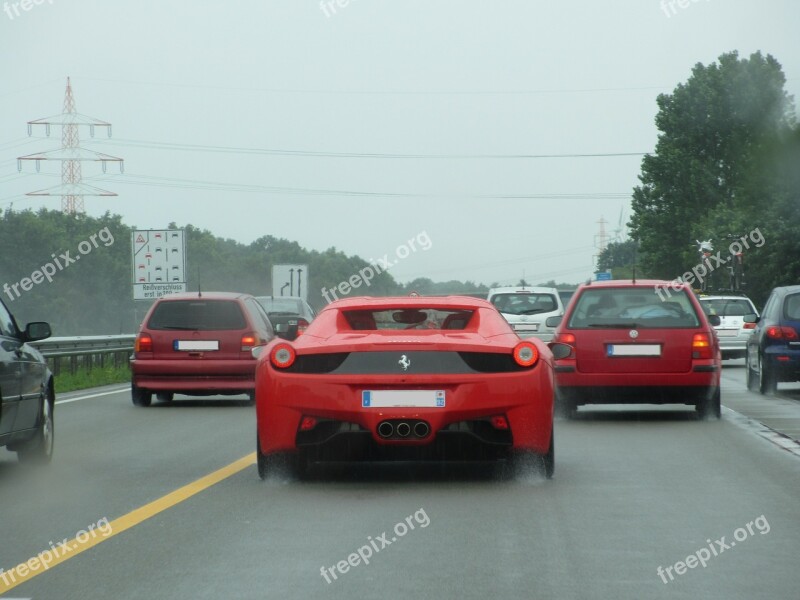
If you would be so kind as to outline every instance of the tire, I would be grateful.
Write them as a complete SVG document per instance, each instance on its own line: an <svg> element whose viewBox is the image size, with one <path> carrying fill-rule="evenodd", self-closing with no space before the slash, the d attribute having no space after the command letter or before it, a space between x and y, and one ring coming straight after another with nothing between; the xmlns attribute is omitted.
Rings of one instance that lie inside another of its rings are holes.
<svg viewBox="0 0 800 600"><path fill-rule="evenodd" d="M759 376L752 367L750 363L749 351L746 356L746 368L747 372L746 377L747 385L747 389L752 392L755 392L759 391Z"/></svg>
<svg viewBox="0 0 800 600"><path fill-rule="evenodd" d="M551 479L554 473L554 435L551 435L551 440L549 450L544 454L540 454L530 451L515 451L506 461L505 467L503 471L504 479L514 478L527 476L531 474L548 479Z"/></svg>
<svg viewBox="0 0 800 600"><path fill-rule="evenodd" d="M712 394L702 399L696 404L696 408L699 418L703 419L710 417L717 419L721 419L721 392L719 387L715 387Z"/></svg>
<svg viewBox="0 0 800 600"><path fill-rule="evenodd" d="M302 479L306 473L306 461L304 456L298 453L282 452L266 455L262 453L259 439L257 434L257 446L256 450L257 460L257 469L259 477L262 481L270 477L286 477L298 479Z"/></svg>
<svg viewBox="0 0 800 600"><path fill-rule="evenodd" d="M48 464L51 462L54 448L54 416L53 418L54 398L52 391L46 395L43 393L41 397L40 412L40 417L36 433L33 439L16 449L19 462L23 463Z"/></svg>
<svg viewBox="0 0 800 600"><path fill-rule="evenodd" d="M763 356L759 353L759 375L758 386L761 394L774 394L777 390L777 378L772 367L763 361Z"/></svg>
<svg viewBox="0 0 800 600"><path fill-rule="evenodd" d="M157 400L163 402L172 402L174 398L174 394L171 392L160 392L156 394L156 396Z"/></svg>
<svg viewBox="0 0 800 600"><path fill-rule="evenodd" d="M577 401L572 398L566 398L556 391L554 403L554 416L568 420L574 418L577 413Z"/></svg>
<svg viewBox="0 0 800 600"><path fill-rule="evenodd" d="M133 404L138 407L150 407L152 400L152 393L147 390L131 384L131 395Z"/></svg>

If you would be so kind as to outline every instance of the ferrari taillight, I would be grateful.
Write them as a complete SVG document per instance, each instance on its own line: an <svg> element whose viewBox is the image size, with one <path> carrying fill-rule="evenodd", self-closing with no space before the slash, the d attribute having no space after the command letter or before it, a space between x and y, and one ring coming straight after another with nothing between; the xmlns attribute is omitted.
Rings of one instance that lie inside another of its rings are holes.
<svg viewBox="0 0 800 600"><path fill-rule="evenodd" d="M704 333L698 333L693 335L692 348L692 358L697 359L708 359L713 358L713 351L711 341L709 335Z"/></svg>
<svg viewBox="0 0 800 600"><path fill-rule="evenodd" d="M539 351L533 343L526 341L522 341L514 348L513 355L515 361L519 366L526 367L531 367L535 365L539 357Z"/></svg>
<svg viewBox="0 0 800 600"><path fill-rule="evenodd" d="M145 333L141 333L136 339L135 344L135 352L153 352L153 341L150 335Z"/></svg>
<svg viewBox="0 0 800 600"><path fill-rule="evenodd" d="M270 353L270 359L273 366L277 368L284 369L290 367L294 362L296 358L296 353L293 347L286 343L282 343L275 346Z"/></svg>

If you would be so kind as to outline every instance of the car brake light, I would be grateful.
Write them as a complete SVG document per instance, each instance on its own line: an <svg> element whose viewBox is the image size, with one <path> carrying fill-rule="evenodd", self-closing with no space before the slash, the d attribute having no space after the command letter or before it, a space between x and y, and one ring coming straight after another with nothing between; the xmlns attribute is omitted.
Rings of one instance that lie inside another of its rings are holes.
<svg viewBox="0 0 800 600"><path fill-rule="evenodd" d="M755 329L756 325L756 323L753 323L745 322L743 326L743 329Z"/></svg>
<svg viewBox="0 0 800 600"><path fill-rule="evenodd" d="M290 367L294 362L296 358L295 350L288 344L282 343L275 346L270 353L270 360L274 367L284 369Z"/></svg>
<svg viewBox="0 0 800 600"><path fill-rule="evenodd" d="M153 343L152 338L149 334L143 333L136 338L135 345L135 352L153 352Z"/></svg>
<svg viewBox="0 0 800 600"><path fill-rule="evenodd" d="M783 326L771 326L766 329L766 334L768 338L774 339L797 340L798 338L798 333L793 327Z"/></svg>
<svg viewBox="0 0 800 600"><path fill-rule="evenodd" d="M708 359L713 358L712 348L710 340L708 335L704 333L698 333L693 335L692 348L693 352L692 357L696 359Z"/></svg>
<svg viewBox="0 0 800 600"><path fill-rule="evenodd" d="M248 352L252 350L252 348L258 345L258 338L254 335L249 333L242 336L241 341L241 352Z"/></svg>
<svg viewBox="0 0 800 600"><path fill-rule="evenodd" d="M298 336L305 332L309 325L308 321L307 320L302 318L298 318L297 323L297 334Z"/></svg>
<svg viewBox="0 0 800 600"><path fill-rule="evenodd" d="M557 342L574 346L576 339L575 335L571 333L562 333L557 336Z"/></svg>
<svg viewBox="0 0 800 600"><path fill-rule="evenodd" d="M788 362L790 361L790 357L785 355L778 355L777 357L776 355L776 360L780 362Z"/></svg>
<svg viewBox="0 0 800 600"><path fill-rule="evenodd" d="M501 430L508 430L509 426L508 421L506 417L501 415L491 417L490 421L492 426L496 429Z"/></svg>
<svg viewBox="0 0 800 600"><path fill-rule="evenodd" d="M527 341L522 341L514 348L513 355L514 359L517 364L523 367L531 367L535 365L539 357L539 352L534 344Z"/></svg>
<svg viewBox="0 0 800 600"><path fill-rule="evenodd" d="M309 431L315 428L317 424L317 419L313 417L308 416L304 416L301 421L299 428L300 431Z"/></svg>

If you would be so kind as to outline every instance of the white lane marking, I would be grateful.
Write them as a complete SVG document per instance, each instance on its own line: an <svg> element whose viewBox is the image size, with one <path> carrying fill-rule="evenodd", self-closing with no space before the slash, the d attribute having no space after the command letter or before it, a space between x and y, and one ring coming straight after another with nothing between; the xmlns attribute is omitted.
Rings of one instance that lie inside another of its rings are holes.
<svg viewBox="0 0 800 600"><path fill-rule="evenodd" d="M93 394L86 395L62 400L57 400L55 403L56 405L70 403L82 400L94 398L109 395L116 394L128 388L122 387L115 390Z"/></svg>
<svg viewBox="0 0 800 600"><path fill-rule="evenodd" d="M723 406L724 411L731 413L731 421L740 427L749 431L782 449L787 451L796 456L800 457L800 442L768 426L754 418L748 416L728 407Z"/></svg>

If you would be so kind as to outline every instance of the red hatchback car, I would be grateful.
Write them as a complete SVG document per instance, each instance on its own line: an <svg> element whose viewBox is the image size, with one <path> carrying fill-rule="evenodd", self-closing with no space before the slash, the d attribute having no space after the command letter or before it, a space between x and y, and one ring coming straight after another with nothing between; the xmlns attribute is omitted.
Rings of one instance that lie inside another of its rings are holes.
<svg viewBox="0 0 800 600"><path fill-rule="evenodd" d="M276 339L262 350L257 369L257 451L259 475L264 479L271 471L287 469L300 476L310 463L323 461L392 460L441 460L512 459L508 465L530 464L549 477L554 472L553 417L553 359L550 349L538 339L521 341L495 307L485 300L463 297L350 298L332 303L322 310L303 335L292 342Z"/></svg>
<svg viewBox="0 0 800 600"><path fill-rule="evenodd" d="M172 294L157 300L148 311L136 340L134 356L131 362L132 380L132 401L135 406L149 406L154 393L161 401L171 401L175 393L198 396L248 394L253 402L255 398L255 374L256 360L252 354L252 348L266 344L275 337L267 315L254 297L244 294L217 292Z"/></svg>
<svg viewBox="0 0 800 600"><path fill-rule="evenodd" d="M557 325L555 340L573 346L572 355L556 362L556 378L558 389L557 410L565 416L573 416L579 405L599 403L667 404L676 403L694 405L700 416L720 416L720 391L721 357L719 343L712 325L719 317L707 317L689 285L653 280L590 282L579 287L566 310L564 318L553 318L552 325Z"/></svg>

